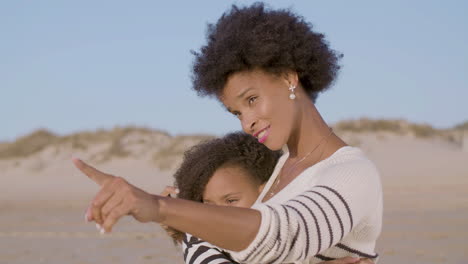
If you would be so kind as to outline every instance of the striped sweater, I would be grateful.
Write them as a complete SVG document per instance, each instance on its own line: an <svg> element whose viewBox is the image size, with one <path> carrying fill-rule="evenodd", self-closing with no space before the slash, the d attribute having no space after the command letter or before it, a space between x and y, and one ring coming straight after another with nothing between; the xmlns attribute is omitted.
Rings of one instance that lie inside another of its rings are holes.
<svg viewBox="0 0 468 264"><path fill-rule="evenodd" d="M182 242L183 256L185 264L239 264L232 259L229 254L221 249L216 247L211 244L193 236L189 234L185 234L185 237Z"/></svg>
<svg viewBox="0 0 468 264"><path fill-rule="evenodd" d="M381 230L383 204L382 199L382 189L379 174L372 162L368 160L360 149L348 146L340 149L328 158L305 170L283 189L265 203L261 203L266 193L270 188L289 155L288 151L281 157L270 179L252 208L261 211L261 223L258 233L250 245L240 252L228 251L233 259L241 263L316 263L326 260L331 260L347 256L357 256L370 258L376 261L378 256L374 251L376 241Z"/></svg>

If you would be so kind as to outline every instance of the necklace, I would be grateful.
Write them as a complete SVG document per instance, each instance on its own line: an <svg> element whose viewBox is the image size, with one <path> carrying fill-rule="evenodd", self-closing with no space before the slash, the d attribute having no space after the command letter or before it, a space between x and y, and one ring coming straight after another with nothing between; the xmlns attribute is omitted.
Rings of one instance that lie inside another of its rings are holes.
<svg viewBox="0 0 468 264"><path fill-rule="evenodd" d="M285 172L280 175L279 174L270 188L268 195L270 198L275 194L275 190L276 190L279 184L281 175L288 175L297 165L303 161L319 147L324 141L328 142L329 137L333 134L333 129L329 128L330 131L328 135L324 136L314 148L303 157L288 168L287 172ZM321 154L318 160L320 160L323 154L324 150L325 149L323 149Z"/></svg>

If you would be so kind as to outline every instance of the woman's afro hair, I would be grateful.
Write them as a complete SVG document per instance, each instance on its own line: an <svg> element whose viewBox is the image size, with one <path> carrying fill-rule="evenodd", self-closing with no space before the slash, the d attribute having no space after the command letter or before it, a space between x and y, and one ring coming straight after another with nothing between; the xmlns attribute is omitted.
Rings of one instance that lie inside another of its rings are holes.
<svg viewBox="0 0 468 264"><path fill-rule="evenodd" d="M216 24L209 24L207 30L207 44L198 52L192 51L195 57L192 72L193 89L201 96L220 96L227 80L232 73L256 69L260 69L270 73L277 74L291 70L297 72L300 83L314 102L319 92L326 90L334 80L340 68L338 61L343 55L331 49L323 34L312 31L312 24L306 22L303 18L286 9L274 10L265 7L263 3L255 3L251 6L240 8L234 5L231 9L224 13Z"/></svg>
<svg viewBox="0 0 468 264"><path fill-rule="evenodd" d="M252 136L242 132L235 132L227 134L223 137L206 141L194 146L185 152L183 162L174 175L175 179L174 185L179 188L178 198L200 202L202 202L202 195L207 184L217 169L227 165L232 166L238 166L242 168L251 176L253 181L261 184L267 181L272 173L277 162L281 154L281 151L273 151L261 144ZM173 239L175 243L182 241L184 234L176 229L169 227L165 227L166 231Z"/></svg>

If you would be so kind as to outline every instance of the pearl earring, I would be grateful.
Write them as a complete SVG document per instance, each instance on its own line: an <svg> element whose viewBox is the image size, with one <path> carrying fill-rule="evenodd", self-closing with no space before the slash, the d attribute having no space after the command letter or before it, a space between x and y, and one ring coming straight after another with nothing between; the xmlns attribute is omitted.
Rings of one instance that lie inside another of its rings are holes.
<svg viewBox="0 0 468 264"><path fill-rule="evenodd" d="M297 97L296 96L294 92L294 91L296 88L297 87L291 84L289 88L289 89L291 92L289 96L290 99L293 100Z"/></svg>

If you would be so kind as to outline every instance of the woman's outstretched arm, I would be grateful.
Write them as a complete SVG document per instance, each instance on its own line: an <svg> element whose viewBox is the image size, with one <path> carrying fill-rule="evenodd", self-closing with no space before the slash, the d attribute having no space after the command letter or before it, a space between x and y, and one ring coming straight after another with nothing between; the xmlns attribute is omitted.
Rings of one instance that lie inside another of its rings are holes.
<svg viewBox="0 0 468 264"><path fill-rule="evenodd" d="M86 215L87 221L94 221L102 227L102 232L111 232L112 228L119 219L126 215L131 215L139 222L155 222L167 225L183 232L189 233L201 238L210 243L229 250L239 251L247 247L255 237L261 223L261 216L259 211L246 208L238 208L203 204L196 202L150 194L128 183L125 179L101 172L78 159L73 159L75 166L101 187L88 209Z"/></svg>

